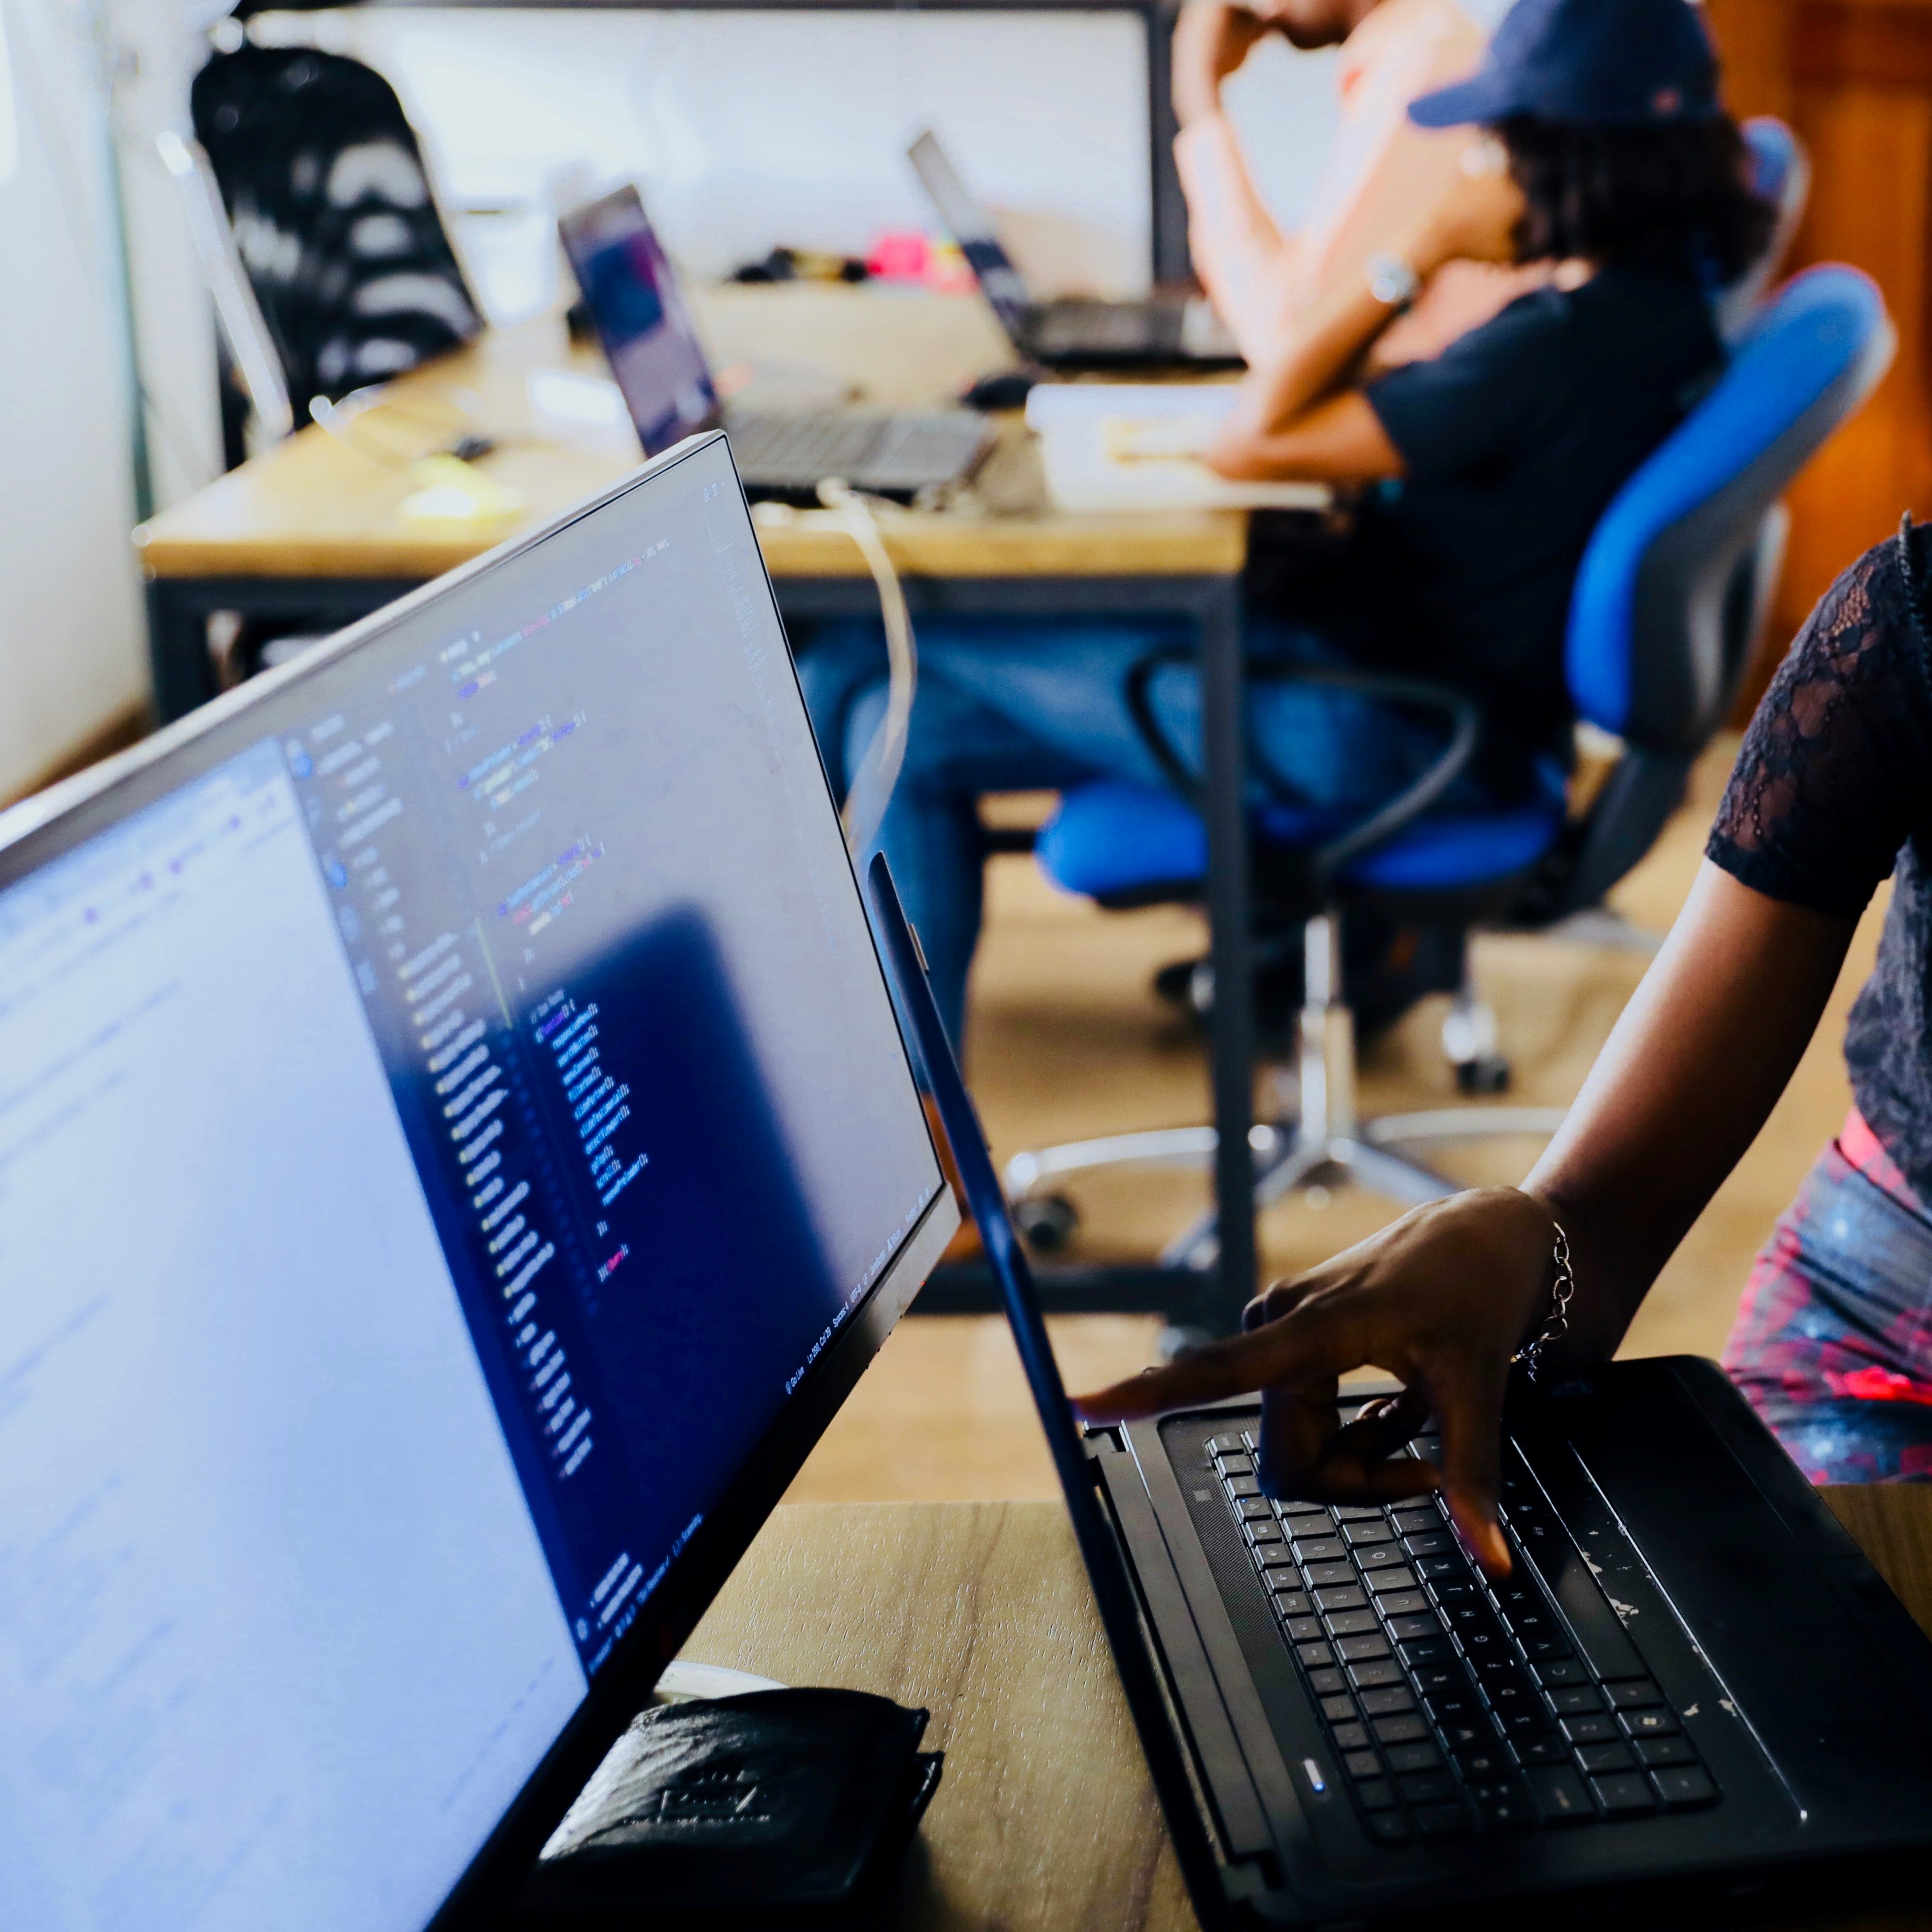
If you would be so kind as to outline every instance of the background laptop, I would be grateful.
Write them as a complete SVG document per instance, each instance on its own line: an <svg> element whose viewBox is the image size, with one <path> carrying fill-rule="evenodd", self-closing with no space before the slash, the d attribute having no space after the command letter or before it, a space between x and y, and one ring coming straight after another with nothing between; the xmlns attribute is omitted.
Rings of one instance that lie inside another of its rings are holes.
<svg viewBox="0 0 1932 1932"><path fill-rule="evenodd" d="M714 435L201 711L107 769L0 819L0 1924L26 1932L188 1926L204 1932L402 1932L469 1921L502 1901L695 1621L956 1227L726 442Z"/></svg>
<svg viewBox="0 0 1932 1932"><path fill-rule="evenodd" d="M1451 1915L1588 1893L1608 1917L1619 1888L1669 1905L1665 1924L1762 1895L1785 1908L1812 1894L1844 1909L1922 1878L1932 1836L1932 1646L1716 1366L1688 1357L1618 1363L1542 1393L1526 1383L1512 1393L1502 1489L1514 1576L1491 1587L1467 1561L1432 1498L1380 1510L1271 1502L1253 1473L1258 1406L1248 1400L1080 1435L1064 1396L1022 1249L882 858L870 873L880 930L1009 1314L1141 1739L1201 1921L1322 1926Z"/></svg>
<svg viewBox="0 0 1932 1932"><path fill-rule="evenodd" d="M969 476L990 447L995 432L984 417L973 412L748 411L723 407L674 274L633 187L627 186L562 218L560 239L647 457L658 455L686 436L723 424L730 436L744 485L751 495L813 504L820 482L836 476L860 490L902 500Z"/></svg>
<svg viewBox="0 0 1932 1932"><path fill-rule="evenodd" d="M1020 356L1052 369L1227 368L1243 365L1238 348L1208 302L1199 296L1158 296L1137 302L1067 298L1036 304L1000 242L990 215L968 188L934 134L928 131L913 142L908 155L937 212L964 254L990 306Z"/></svg>

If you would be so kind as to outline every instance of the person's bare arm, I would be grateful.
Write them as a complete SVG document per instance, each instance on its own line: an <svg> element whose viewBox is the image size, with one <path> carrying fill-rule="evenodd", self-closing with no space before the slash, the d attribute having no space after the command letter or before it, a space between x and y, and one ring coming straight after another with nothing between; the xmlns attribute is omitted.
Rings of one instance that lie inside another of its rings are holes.
<svg viewBox="0 0 1932 1932"><path fill-rule="evenodd" d="M1339 1501L1371 1501L1443 1486L1457 1525L1486 1568L1500 1575L1509 1565L1496 1516L1499 1417L1511 1357L1545 1315L1552 1278L1552 1224L1560 1221L1570 1238L1578 1288L1564 1353L1571 1360L1599 1359L1612 1352L1655 1275L1762 1125L1815 1029L1845 956L1853 923L1762 896L1707 861L1670 937L1606 1045L1561 1132L1522 1188L1474 1191L1414 1210L1376 1236L1258 1300L1244 1336L1079 1399L1090 1420L1127 1419L1259 1389L1264 1391L1262 1474L1271 1489ZM1406 1396L1339 1429L1334 1410L1339 1377L1366 1363L1387 1369L1404 1383ZM1444 1426L1444 1469L1390 1456L1432 1411Z"/></svg>
<svg viewBox="0 0 1932 1932"><path fill-rule="evenodd" d="M1336 289L1272 362L1256 366L1240 386L1234 407L1205 455L1209 465L1226 476L1244 480L1289 478L1358 482L1401 476L1402 458L1363 395L1349 387L1364 353L1394 319L1396 311L1376 297L1364 275ZM1400 251L1421 280L1450 260L1507 260L1514 252L1514 231L1522 209L1521 195L1505 174L1462 176L1454 194L1443 199Z"/></svg>

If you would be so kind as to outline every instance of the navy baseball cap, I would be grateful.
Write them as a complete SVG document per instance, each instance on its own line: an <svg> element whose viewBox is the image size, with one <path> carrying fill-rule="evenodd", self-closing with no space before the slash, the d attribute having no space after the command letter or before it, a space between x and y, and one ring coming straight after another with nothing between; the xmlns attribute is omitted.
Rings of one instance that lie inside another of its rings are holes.
<svg viewBox="0 0 1932 1932"><path fill-rule="evenodd" d="M1418 98L1407 110L1412 120L1426 128L1494 123L1517 114L1584 125L1632 126L1708 120L1720 113L1717 59L1700 12L1684 0L1517 0L1496 31L1481 65L1466 80Z"/></svg>

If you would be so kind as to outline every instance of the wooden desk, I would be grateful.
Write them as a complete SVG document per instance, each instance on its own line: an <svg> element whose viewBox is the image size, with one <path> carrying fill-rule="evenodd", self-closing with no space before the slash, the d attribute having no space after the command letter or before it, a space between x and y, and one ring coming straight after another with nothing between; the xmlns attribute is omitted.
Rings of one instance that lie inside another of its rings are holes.
<svg viewBox="0 0 1932 1932"><path fill-rule="evenodd" d="M156 704L166 720L215 696L218 679L208 645L210 617L223 610L312 631L338 628L621 477L639 460L629 427L570 426L535 415L529 378L546 368L603 371L602 356L571 349L558 317L484 337L391 386L400 404L462 389L477 398L474 418L499 443L478 467L524 500L520 510L490 524L412 523L401 511L419 480L310 426L136 532L147 586ZM1211 951L1218 986L1251 982L1238 600L1247 518L1229 511L1072 516L1051 508L1031 441L1015 416L970 488L942 510L881 512L880 521L914 616L1096 615L1184 620L1196 631L1202 666ZM693 302L718 369L749 365L769 389L817 374L877 407L923 406L946 399L972 377L1011 362L1011 350L977 298L803 285L711 290ZM1060 1272L1041 1284L1050 1306L1154 1312L1230 1331L1256 1284L1252 1201L1251 1002L1234 997L1216 1002L1212 1050L1216 1194L1223 1228L1219 1280L1161 1268ZM788 620L875 614L874 588L851 537L822 512L760 515L759 539ZM998 1306L990 1281L980 1280L964 1298L928 1297L928 1306Z"/></svg>
<svg viewBox="0 0 1932 1932"><path fill-rule="evenodd" d="M910 1874L901 1922L923 1928L1051 1928L1060 1932L1184 1932L1195 1924L1063 1510L1054 1502L791 1506L778 1510L686 1648L687 1657L800 1684L828 1684L871 1690L933 1712L928 1743L946 1752L945 1777L922 1828L925 1869ZM1921 1623L1932 1629L1932 1490L1916 1487L1827 1490L1826 1498ZM1928 1932L1930 1906L1922 1911L1807 1921L1820 1932Z"/></svg>

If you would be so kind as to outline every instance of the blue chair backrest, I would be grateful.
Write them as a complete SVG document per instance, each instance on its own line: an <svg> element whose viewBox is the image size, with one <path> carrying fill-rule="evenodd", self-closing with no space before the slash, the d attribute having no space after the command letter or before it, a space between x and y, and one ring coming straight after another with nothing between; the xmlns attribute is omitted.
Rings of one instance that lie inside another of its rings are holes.
<svg viewBox="0 0 1932 1932"><path fill-rule="evenodd" d="M1785 255L1803 215L1808 197L1811 170L1804 150L1790 128L1774 116L1759 116L1744 122L1741 130L1750 158L1753 189L1777 211L1771 238L1760 257L1731 284L1715 293L1713 310L1721 337L1733 346L1748 333L1756 319L1760 302Z"/></svg>
<svg viewBox="0 0 1932 1932"><path fill-rule="evenodd" d="M1724 721L1742 672L1764 593L1762 552L1777 499L1811 454L1866 397L1888 365L1896 341L1877 287L1858 270L1832 264L1804 271L1766 305L1715 384L1678 428L1624 485L1594 530L1574 585L1567 640L1567 675L1580 716L1644 750L1694 754Z"/></svg>

